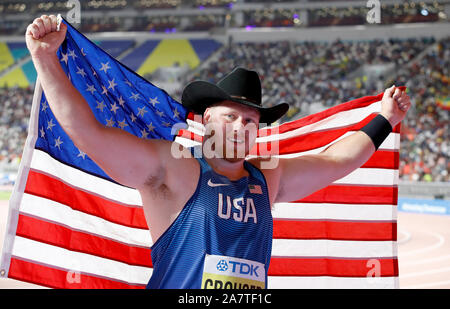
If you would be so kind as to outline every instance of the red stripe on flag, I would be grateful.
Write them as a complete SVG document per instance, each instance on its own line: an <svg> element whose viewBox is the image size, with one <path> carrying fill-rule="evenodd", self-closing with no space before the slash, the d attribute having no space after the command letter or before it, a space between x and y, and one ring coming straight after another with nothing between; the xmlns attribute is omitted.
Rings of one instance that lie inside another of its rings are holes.
<svg viewBox="0 0 450 309"><path fill-rule="evenodd" d="M192 112L189 112L186 118L187 119L194 121L194 116L195 118L196 114ZM200 116L202 115L198 115L196 116Z"/></svg>
<svg viewBox="0 0 450 309"><path fill-rule="evenodd" d="M301 257L297 258L277 257L272 256L268 272L268 276L322 276L345 277L366 277L372 274L381 277L385 277L398 276L398 262L396 258L348 258L350 259L343 258L319 257L307 258ZM379 271L378 275L376 271Z"/></svg>
<svg viewBox="0 0 450 309"><path fill-rule="evenodd" d="M307 133L285 139L274 141L276 142L261 142L256 144L251 150L250 154L255 155L261 155L265 156L270 155L297 153L311 150L325 146L331 143L349 131L355 131L359 130L376 116L375 114L371 114L363 120L355 124L343 127L329 129Z"/></svg>
<svg viewBox="0 0 450 309"><path fill-rule="evenodd" d="M18 258L12 257L8 276L9 278L23 281L48 287L53 288L59 288L66 289L70 288L77 289L142 289L146 287L143 285L133 285L122 282L112 280L81 273L77 274L71 273L70 270L64 270L51 267L22 260Z"/></svg>
<svg viewBox="0 0 450 309"><path fill-rule="evenodd" d="M315 123L333 115L337 114L341 112L351 110L356 108L360 108L368 106L381 100L383 96L383 92L375 96L367 96L359 98L343 103L337 105L320 112L304 117L300 119L285 123L280 125L275 131L276 132L282 133L290 131L294 129ZM268 128L263 128L259 131L268 130L268 135L265 131L263 136L271 135L273 132L271 128L267 127ZM404 86L400 86L396 87L403 91L407 88ZM398 133L399 127L395 127L393 131Z"/></svg>
<svg viewBox="0 0 450 309"><path fill-rule="evenodd" d="M394 169L398 169L399 167L399 152L397 151L389 151L377 150L369 159L369 160L364 163L361 167L364 168L377 168Z"/></svg>
<svg viewBox="0 0 450 309"><path fill-rule="evenodd" d="M180 129L178 132L177 136L189 139L195 141L202 143L203 137L188 130L184 129Z"/></svg>
<svg viewBox="0 0 450 309"><path fill-rule="evenodd" d="M250 155L264 156L271 155L279 155L297 153L308 151L328 145L349 131L357 131L359 130L373 119L378 114L371 114L359 122L351 125L340 127L305 133L300 135L291 137L286 139L276 140L272 142L258 142L250 151ZM202 142L203 137L188 130L182 129L178 133L178 137L183 137L198 142ZM394 133L400 133L400 126L397 125L393 130ZM270 129L270 133L273 134L284 133L282 132L277 132L276 129ZM296 124L293 130L302 127L296 123L298 120L291 123ZM257 136L268 136L266 132L262 135L260 132Z"/></svg>
<svg viewBox="0 0 450 309"><path fill-rule="evenodd" d="M312 124L325 119L331 116L335 116L341 112L347 111L352 109L365 107L375 103L381 100L382 94L375 96L367 96L356 99L348 102L342 103L332 107L320 112L309 115L300 119L285 123L281 124L274 132L270 127L260 129L269 131L263 135L270 135L277 132L282 133L288 132L292 130Z"/></svg>
<svg viewBox="0 0 450 309"><path fill-rule="evenodd" d="M396 186L368 186L346 185L330 185L302 199L294 202L313 203L332 203L355 204L384 204L397 205L398 189Z"/></svg>
<svg viewBox="0 0 450 309"><path fill-rule="evenodd" d="M89 254L134 265L148 267L152 267L150 249L122 243L95 235L79 231L74 230L64 226L28 216L24 214L20 214L16 234L19 236L56 246L70 250Z"/></svg>
<svg viewBox="0 0 450 309"><path fill-rule="evenodd" d="M274 219L273 236L274 239L320 239L343 240L372 241L397 241L397 224L394 222L372 222L368 221L362 222L335 221L319 220L294 220Z"/></svg>
<svg viewBox="0 0 450 309"><path fill-rule="evenodd" d="M142 207L130 205L128 206L102 198L102 197L77 189L59 180L47 175L40 173L36 171L30 170L27 181L25 192L26 193L49 199L68 206L75 210L81 211L85 213L100 217L111 222L135 228L148 229Z"/></svg>

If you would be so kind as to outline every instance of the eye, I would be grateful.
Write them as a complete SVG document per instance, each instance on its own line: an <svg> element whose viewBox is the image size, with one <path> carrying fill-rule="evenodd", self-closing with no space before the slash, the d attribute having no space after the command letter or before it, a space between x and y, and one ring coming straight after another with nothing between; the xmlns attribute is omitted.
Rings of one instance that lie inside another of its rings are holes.
<svg viewBox="0 0 450 309"><path fill-rule="evenodd" d="M225 116L228 120L232 120L236 117L232 114L226 114Z"/></svg>

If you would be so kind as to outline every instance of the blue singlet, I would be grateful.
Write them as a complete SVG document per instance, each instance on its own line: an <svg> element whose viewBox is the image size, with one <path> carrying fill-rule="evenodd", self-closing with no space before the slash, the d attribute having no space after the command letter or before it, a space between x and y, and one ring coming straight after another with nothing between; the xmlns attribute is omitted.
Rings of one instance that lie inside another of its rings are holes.
<svg viewBox="0 0 450 309"><path fill-rule="evenodd" d="M267 274L271 256L273 223L266 181L261 171L245 160L244 167L250 175L233 182L226 177L216 173L203 158L197 158L202 168L196 190L184 207L176 219L151 248L151 255L153 266L153 274L146 288L177 288L194 289L207 288L224 289L267 288Z"/></svg>

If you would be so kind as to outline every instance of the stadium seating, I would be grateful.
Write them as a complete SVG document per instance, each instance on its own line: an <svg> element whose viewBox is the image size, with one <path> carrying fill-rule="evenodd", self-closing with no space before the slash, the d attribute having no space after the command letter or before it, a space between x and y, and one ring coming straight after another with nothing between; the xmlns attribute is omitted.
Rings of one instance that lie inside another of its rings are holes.
<svg viewBox="0 0 450 309"><path fill-rule="evenodd" d="M369 29L366 16L369 9L359 1L349 1L344 7L342 1L326 0L285 1L253 0L127 0L121 1L106 0L102 1L82 1L82 12L87 12L78 28L86 34L102 31L125 31L120 35L94 40L100 47L134 71L151 81L159 75L153 75L160 67L174 66L189 67L188 74L178 78L170 94L179 101L183 86L196 78L215 82L236 66L244 66L259 72L263 82L263 102L267 107L284 100L291 105L290 111L280 122L287 121L355 98L379 93L392 84L407 86L413 106L402 126L400 158L400 179L412 181L450 181L450 118L449 114L450 38L426 38L381 40L377 39L320 42L269 40L231 42L226 45L203 34L226 33L226 24L236 32L246 32L245 27L282 27L287 29L310 28L349 25L363 25ZM0 42L0 100L3 104L0 110L0 164L17 164L23 148L36 74L24 42L16 39L10 41L3 36ZM422 23L444 24L450 19L444 1L426 1L383 4L382 25ZM23 36L23 31L32 18L24 18L23 12L31 12L32 16L67 11L65 4L59 1L14 0L0 3L0 13L7 18L0 19L0 35L11 34ZM369 66L391 67L389 74L375 78L367 75L364 68ZM191 35L193 31L203 31L202 36ZM167 32L166 36L159 35L152 37L157 32ZM139 34L131 39L128 33ZM309 6L299 10L299 4ZM170 35L182 33L175 38ZM214 60L209 59L214 53Z"/></svg>
<svg viewBox="0 0 450 309"><path fill-rule="evenodd" d="M175 64L183 65L187 63L192 69L198 66L200 62L205 60L216 50L222 45L213 39L172 40L149 40L138 46L121 60L125 65L143 76L154 71L160 67L164 67L171 66ZM17 85L21 87L26 87L32 84L36 81L36 72L30 59L29 61L0 78L0 87ZM29 54L24 42L18 43L5 42L0 44L1 54L0 65L1 63L0 72L12 66L19 60L30 55ZM136 42L133 40L97 40L96 43L113 57L116 58L129 49L135 46Z"/></svg>

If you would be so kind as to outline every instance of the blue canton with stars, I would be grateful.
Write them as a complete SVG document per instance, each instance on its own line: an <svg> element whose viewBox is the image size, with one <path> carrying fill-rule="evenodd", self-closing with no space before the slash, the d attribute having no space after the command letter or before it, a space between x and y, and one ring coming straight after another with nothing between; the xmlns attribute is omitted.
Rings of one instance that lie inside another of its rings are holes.
<svg viewBox="0 0 450 309"><path fill-rule="evenodd" d="M117 127L141 138L174 140L176 131L171 128L185 127L188 111L178 102L173 99L163 90L152 84L116 60L74 28L63 19L68 28L65 40L57 52L62 68L73 84L83 96L89 105L97 120L106 126ZM39 130L35 148L45 151L54 158L64 163L95 175L111 180L89 157L75 146L68 135L64 132L54 116L43 93L39 108Z"/></svg>

